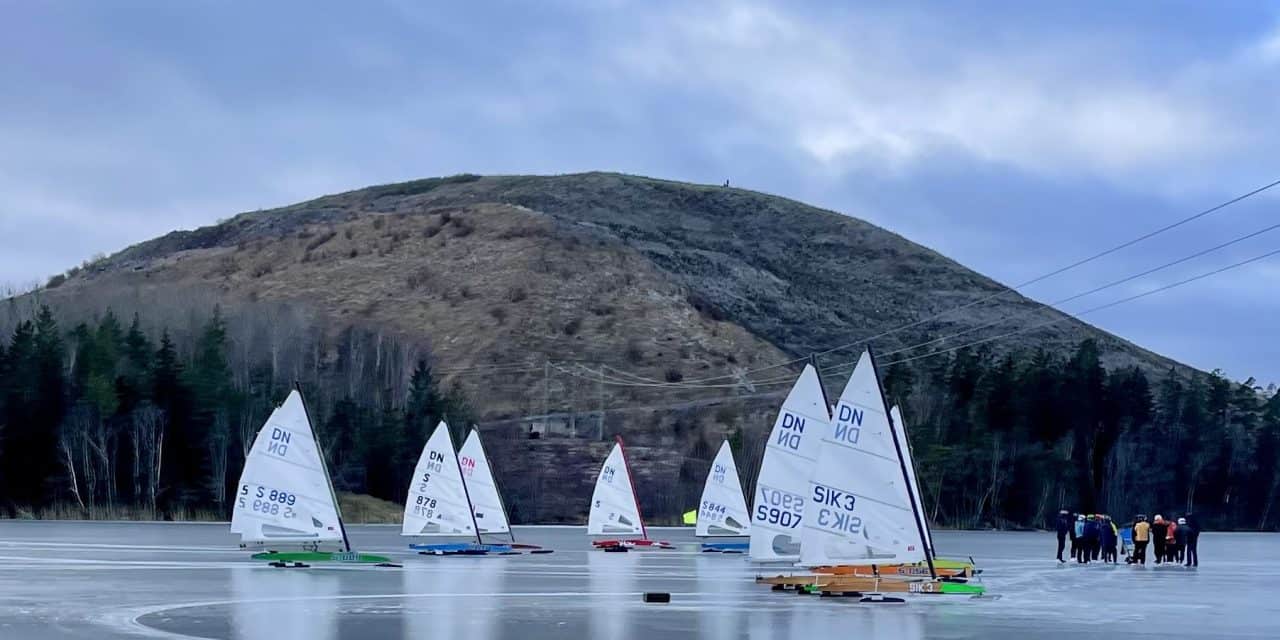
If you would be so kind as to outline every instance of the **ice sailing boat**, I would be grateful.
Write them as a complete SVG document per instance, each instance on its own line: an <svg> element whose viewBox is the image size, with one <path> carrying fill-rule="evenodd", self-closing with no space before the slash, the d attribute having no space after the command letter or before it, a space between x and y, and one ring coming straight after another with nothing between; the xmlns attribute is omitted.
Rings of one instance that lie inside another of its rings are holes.
<svg viewBox="0 0 1280 640"><path fill-rule="evenodd" d="M588 536L618 535L640 535L640 539L626 538L596 539L592 541L594 547L611 551L624 551L634 548L674 549L669 542L649 539L641 514L621 436L617 436L614 446L601 468L593 491L589 512L587 532Z"/></svg>
<svg viewBox="0 0 1280 640"><path fill-rule="evenodd" d="M275 409L256 436L240 477L231 523L231 532L241 534L241 548L258 547L266 550L251 557L257 560L268 560L277 566L304 566L306 562L333 561L367 563L389 563L388 558L352 552L322 451L313 431L301 392L294 388L282 405Z"/></svg>
<svg viewBox="0 0 1280 640"><path fill-rule="evenodd" d="M477 555L511 552L510 544L484 544L467 487L463 479L462 467L454 446L448 425L441 420L423 447L410 484L403 519L402 536L459 537L474 538L474 542L455 542L411 544L410 548L424 555Z"/></svg>
<svg viewBox="0 0 1280 640"><path fill-rule="evenodd" d="M909 488L912 471L903 455L904 446L889 415L872 355L869 350L862 355L837 403L831 430L821 438L818 455L806 495L799 565L811 567L853 566L872 567L872 577L823 573L805 576L781 576L760 581L782 587L791 586L832 594L854 594L891 592L983 594L982 585L968 584L961 579L939 578L927 546L927 522L919 515L919 505ZM886 576L877 568L918 563L927 565L928 577Z"/></svg>
<svg viewBox="0 0 1280 640"><path fill-rule="evenodd" d="M730 445L726 439L718 451L707 476L697 512L695 535L699 537L737 537L750 535L750 518ZM715 552L740 553L748 550L749 542L703 542L702 551Z"/></svg>
<svg viewBox="0 0 1280 640"><path fill-rule="evenodd" d="M473 427L458 454L458 459L464 483L470 499L475 524L479 534L507 534L510 538L509 549L524 550L540 554L553 552L536 545L517 543L510 522L507 512L477 429Z"/></svg>
<svg viewBox="0 0 1280 640"><path fill-rule="evenodd" d="M750 532L749 557L754 562L793 562L799 559L804 503L809 490L808 480L817 458L819 441L830 428L827 402L816 368L807 364L785 399L767 441L757 480Z"/></svg>

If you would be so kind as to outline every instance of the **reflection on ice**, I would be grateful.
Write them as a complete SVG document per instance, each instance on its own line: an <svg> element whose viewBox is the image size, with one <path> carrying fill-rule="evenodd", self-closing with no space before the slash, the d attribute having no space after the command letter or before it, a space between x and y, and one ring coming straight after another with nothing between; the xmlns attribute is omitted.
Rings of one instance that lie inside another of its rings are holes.
<svg viewBox="0 0 1280 640"><path fill-rule="evenodd" d="M403 572L403 592L412 596L404 600L403 605L406 619L405 638L415 640L434 638L477 640L489 640L495 637L495 612L487 609L491 603L500 598L505 560L498 558L475 557L471 558L431 558L432 562L411 562ZM418 594L433 594L426 597L411 597Z"/></svg>
<svg viewBox="0 0 1280 640"><path fill-rule="evenodd" d="M594 594L632 593L636 588L636 575L642 555L647 552L613 553L598 551L587 553L587 559L589 591ZM595 595L590 602L589 632L588 637L601 640L619 640L627 637L630 626L631 608L637 599L633 596L620 595Z"/></svg>
<svg viewBox="0 0 1280 640"><path fill-rule="evenodd" d="M232 628L236 638L251 639L269 638L273 640L328 640L336 637L335 619L338 602L335 597L339 592L339 576L299 570L279 570L256 566L233 568L231 584L235 602Z"/></svg>

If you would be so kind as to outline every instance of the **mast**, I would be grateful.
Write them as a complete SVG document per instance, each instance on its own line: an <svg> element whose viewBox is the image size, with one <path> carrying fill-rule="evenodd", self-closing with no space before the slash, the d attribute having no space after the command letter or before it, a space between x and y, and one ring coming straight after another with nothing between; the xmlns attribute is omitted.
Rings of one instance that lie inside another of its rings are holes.
<svg viewBox="0 0 1280 640"><path fill-rule="evenodd" d="M469 494L469 490L457 454L457 450L453 448L452 438L450 436L449 441L452 455L455 460L455 464L457 468L467 503L467 509L473 523L473 527L476 537L476 541L478 545L484 544L483 542L478 524L475 517L474 506L471 501ZM448 429L447 421L446 423L446 429Z"/></svg>
<svg viewBox="0 0 1280 640"><path fill-rule="evenodd" d="M880 379L873 350L869 345L867 349L872 367L872 372L876 380L877 389L882 401L882 408L890 430L890 434L894 444L906 489L911 506L919 538L932 579L938 579L931 551L928 546L920 512L915 496L911 490L909 474L902 452L902 446L898 439L889 408Z"/></svg>
<svg viewBox="0 0 1280 640"><path fill-rule="evenodd" d="M493 480L495 491L497 495L512 542L516 542L514 535L514 530L502 494L501 488L498 484L497 476L493 472L493 468L485 449L477 427L473 424L472 429L476 434L476 439L490 472L491 479ZM477 526L477 532L479 531Z"/></svg>
<svg viewBox="0 0 1280 640"><path fill-rule="evenodd" d="M929 527L927 518L922 517L918 519L923 525L926 531L925 544L926 554L931 557L935 555L934 549L932 545L931 531ZM911 448L911 443L903 430L906 449L912 454L913 467L910 471L914 478L915 482L914 486L918 489L921 485L919 479L919 475L914 466L915 457L914 452ZM922 495L915 496L922 501ZM894 407L898 409L901 414L901 407ZM923 508L922 503L920 507L922 514ZM910 492L914 495L916 491ZM892 424L892 417L890 421Z"/></svg>
<svg viewBox="0 0 1280 640"><path fill-rule="evenodd" d="M327 461L320 440L317 436L310 417L300 383L295 381L294 386L301 400L308 427L315 442L321 465L335 510L338 517L338 524L343 540L344 552L351 553L351 547L342 517L340 505L327 465Z"/></svg>
<svg viewBox="0 0 1280 640"><path fill-rule="evenodd" d="M622 455L624 466L627 472L633 498L642 531L642 539L648 540L647 530L643 521L643 517L636 493L634 478L631 473L628 460L625 451L625 447L621 435L615 436L616 442L620 449Z"/></svg>

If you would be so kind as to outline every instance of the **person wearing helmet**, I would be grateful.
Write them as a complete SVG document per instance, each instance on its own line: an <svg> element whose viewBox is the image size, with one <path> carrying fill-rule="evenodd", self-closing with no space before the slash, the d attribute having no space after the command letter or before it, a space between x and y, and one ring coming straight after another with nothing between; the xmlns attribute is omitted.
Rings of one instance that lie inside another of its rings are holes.
<svg viewBox="0 0 1280 640"><path fill-rule="evenodd" d="M1200 533L1200 528L1197 520L1193 514L1188 513L1185 518L1187 522L1185 527L1186 531L1186 546L1185 561L1187 567L1198 567L1198 540Z"/></svg>
<svg viewBox="0 0 1280 640"><path fill-rule="evenodd" d="M1150 537L1150 525L1146 520L1146 516L1140 514L1136 518L1133 528L1133 540L1134 548L1133 555L1135 564L1141 564L1145 566L1146 556L1146 549L1149 543Z"/></svg>
<svg viewBox="0 0 1280 640"><path fill-rule="evenodd" d="M1175 557L1179 562L1183 562L1185 558L1185 553L1187 553L1187 535L1191 528L1187 524L1187 518L1183 517L1178 518L1178 529L1174 529L1174 549Z"/></svg>
<svg viewBox="0 0 1280 640"><path fill-rule="evenodd" d="M1056 557L1059 563L1064 563L1063 554L1066 545L1066 541L1069 534L1071 538L1073 550L1074 550L1075 541L1074 530L1069 519L1069 512L1064 509L1059 511L1056 522L1057 549Z"/></svg>
<svg viewBox="0 0 1280 640"><path fill-rule="evenodd" d="M1155 514L1151 528L1151 533L1154 559L1157 566L1166 560L1166 543L1168 532L1168 524L1160 514Z"/></svg>

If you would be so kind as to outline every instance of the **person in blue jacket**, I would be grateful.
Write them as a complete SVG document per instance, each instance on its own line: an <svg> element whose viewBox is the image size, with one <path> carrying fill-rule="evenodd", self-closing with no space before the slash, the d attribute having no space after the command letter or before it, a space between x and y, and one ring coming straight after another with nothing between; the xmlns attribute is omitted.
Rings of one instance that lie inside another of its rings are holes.
<svg viewBox="0 0 1280 640"><path fill-rule="evenodd" d="M1082 514L1077 514L1071 538L1072 544L1072 557L1079 562L1081 559L1081 554L1085 547L1084 540L1084 534L1085 516Z"/></svg>
<svg viewBox="0 0 1280 640"><path fill-rule="evenodd" d="M1081 556L1079 562L1087 564L1093 557L1094 553L1094 549L1098 547L1099 541L1100 528L1098 522L1095 518L1086 518L1084 522L1083 531L1083 542Z"/></svg>
<svg viewBox="0 0 1280 640"><path fill-rule="evenodd" d="M1117 540L1117 531L1112 522L1110 516L1102 515L1099 524L1099 534L1101 550L1101 558L1104 563L1109 562L1116 563L1117 559L1117 552L1116 548Z"/></svg>

